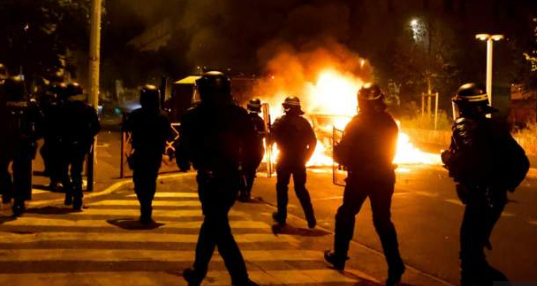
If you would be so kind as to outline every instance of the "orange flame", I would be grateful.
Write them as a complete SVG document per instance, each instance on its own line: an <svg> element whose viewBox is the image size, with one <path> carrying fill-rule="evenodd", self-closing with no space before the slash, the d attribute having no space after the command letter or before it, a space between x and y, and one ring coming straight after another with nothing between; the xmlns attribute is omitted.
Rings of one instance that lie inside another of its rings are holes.
<svg viewBox="0 0 537 286"><path fill-rule="evenodd" d="M321 64L317 63L310 66L300 62L300 58L296 58L286 54L283 61L278 62L281 66L273 62L272 67L277 66L281 70L275 69L269 79L258 86L258 93L267 95L260 98L269 104L272 121L283 114L281 104L286 96L294 95L299 97L307 117L313 125L318 138L317 147L307 166L333 166L332 151L332 133L333 127L342 130L357 112L358 105L356 94L365 81L361 78L369 78L368 74L363 77L348 73L342 72L337 68L343 65L334 61L322 53L324 62ZM440 164L439 155L422 152L411 144L408 136L400 131L396 156L394 160L395 164ZM307 68L317 69L315 80L308 80L306 74L314 73ZM360 67L367 65L367 61L360 59ZM273 147L273 159L277 157L277 148ZM304 74L297 75L297 71ZM292 67L286 69L286 65ZM308 59L313 58L308 55ZM278 74L280 70L282 74Z"/></svg>

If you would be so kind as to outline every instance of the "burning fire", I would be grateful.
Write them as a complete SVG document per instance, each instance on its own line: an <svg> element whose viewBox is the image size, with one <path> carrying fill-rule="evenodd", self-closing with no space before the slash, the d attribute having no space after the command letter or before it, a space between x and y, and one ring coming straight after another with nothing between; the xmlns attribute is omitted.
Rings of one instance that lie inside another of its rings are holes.
<svg viewBox="0 0 537 286"><path fill-rule="evenodd" d="M274 120L283 114L281 104L287 95L296 95L301 99L302 105L307 117L313 125L318 139L318 143L315 151L307 166L333 166L332 151L332 134L334 129L343 130L347 124L357 112L358 105L356 95L357 91L364 83L361 78L353 74L341 72L336 65L331 65L329 60L321 69L317 64L313 69L322 70L316 74L314 81L307 81L306 72L299 76L287 74L287 77L295 77L299 84L282 76L271 76L261 89L263 93L267 95L262 101L269 103L271 119ZM394 160L394 164L436 164L440 161L438 155L423 152L413 146L406 134L400 131L397 149L397 154ZM272 160L276 159L278 151L277 147L273 145ZM290 87L289 82L294 82ZM298 65L293 62L293 66ZM302 67L303 71L307 67Z"/></svg>

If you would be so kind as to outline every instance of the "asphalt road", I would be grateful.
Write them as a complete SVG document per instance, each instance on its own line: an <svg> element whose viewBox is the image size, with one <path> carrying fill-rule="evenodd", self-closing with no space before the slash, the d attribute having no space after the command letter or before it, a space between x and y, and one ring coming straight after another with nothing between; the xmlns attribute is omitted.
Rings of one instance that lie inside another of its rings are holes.
<svg viewBox="0 0 537 286"><path fill-rule="evenodd" d="M454 191L454 184L442 167L423 165L402 165L397 171L396 191L393 198L392 211L393 220L398 232L400 249L406 263L420 270L457 285L459 276L458 243L459 230L464 208L460 203ZM537 281L537 214L537 177L534 170L531 176L524 181L514 194L510 194L511 203L508 204L492 235L493 251L487 251L489 262L500 269L513 281ZM334 215L342 200L343 188L332 184L332 173L328 170L309 169L307 187L311 194L319 225L330 230L334 230ZM356 219L354 241L381 252L381 246L373 226L369 203L367 201ZM100 152L108 155L101 158L101 163L112 169L118 170L119 136L113 132L100 137ZM271 204L276 204L275 177L268 178L261 171L252 194ZM299 216L304 217L301 208L291 188L289 212ZM163 166L164 173L176 170L173 162L168 166ZM360 260L359 256L351 259Z"/></svg>
<svg viewBox="0 0 537 286"><path fill-rule="evenodd" d="M452 180L447 176L447 172L438 166L408 165L398 168L396 189L393 200L392 211L393 220L398 232L401 253L406 263L422 271L448 281L454 284L458 284L459 270L458 251L459 247L458 238L459 230L464 208L457 199ZM492 239L493 251L487 251L489 262L503 271L513 281L537 281L537 209L535 205L537 201L537 181L535 177L526 179L514 194L509 195L511 199L493 233ZM310 169L307 186L310 191L317 217L320 226L333 230L335 213L342 200L343 188L332 184L332 173ZM376 250L381 251L381 246L373 226L370 206L367 201L357 217L354 240ZM265 174L260 174L255 187L254 196L259 196L269 203L276 204L275 188L276 178L267 178ZM291 188L289 211L296 215L303 216L302 210ZM360 256L351 258L359 261Z"/></svg>

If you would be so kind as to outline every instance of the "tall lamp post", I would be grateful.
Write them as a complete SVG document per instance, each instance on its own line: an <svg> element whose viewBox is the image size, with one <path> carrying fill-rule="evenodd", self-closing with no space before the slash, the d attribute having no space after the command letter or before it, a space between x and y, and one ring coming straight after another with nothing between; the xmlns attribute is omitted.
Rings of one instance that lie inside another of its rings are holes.
<svg viewBox="0 0 537 286"><path fill-rule="evenodd" d="M90 87L89 91L90 99L89 97L90 105L98 111L99 103L99 86L100 64L100 51L101 29L102 0L92 0L90 13L91 25L89 61L89 83ZM94 176L95 149L97 144L95 143L91 149L88 159L87 171L88 179L88 191L93 191Z"/></svg>
<svg viewBox="0 0 537 286"><path fill-rule="evenodd" d="M487 42L487 56L486 79L486 91L488 95L489 103L492 107L492 85L493 71L492 73L493 67L493 41L499 41L504 39L504 35L498 34L491 35L489 34L477 34L476 39Z"/></svg>

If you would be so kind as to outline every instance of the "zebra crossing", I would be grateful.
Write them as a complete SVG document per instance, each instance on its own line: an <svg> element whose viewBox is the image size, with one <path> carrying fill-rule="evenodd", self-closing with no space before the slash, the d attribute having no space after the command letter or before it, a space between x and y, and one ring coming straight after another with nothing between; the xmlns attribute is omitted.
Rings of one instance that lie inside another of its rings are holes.
<svg viewBox="0 0 537 286"><path fill-rule="evenodd" d="M73 212L62 206L31 209L22 217L16 219L0 215L0 285L64 285L114 286L119 285L145 286L154 285L187 285L181 275L183 269L191 265L194 258L194 251L200 225L203 219L196 193L191 186L187 187L184 181L173 181L158 187L164 191L157 193L154 203L154 218L158 224L147 227L137 222L139 214L138 203L132 190L121 190L97 201L87 203L87 208L80 212ZM379 283L375 279L355 269L341 273L328 268L322 257L322 251L301 249L300 239L292 235L276 235L272 232L270 219L261 219L260 213L270 213L272 209L260 204L255 215L239 204L230 211L231 226L236 239L240 246L252 279L262 285L356 285L362 278ZM216 252L210 266L210 271L203 285L230 285L230 279L221 257Z"/></svg>

